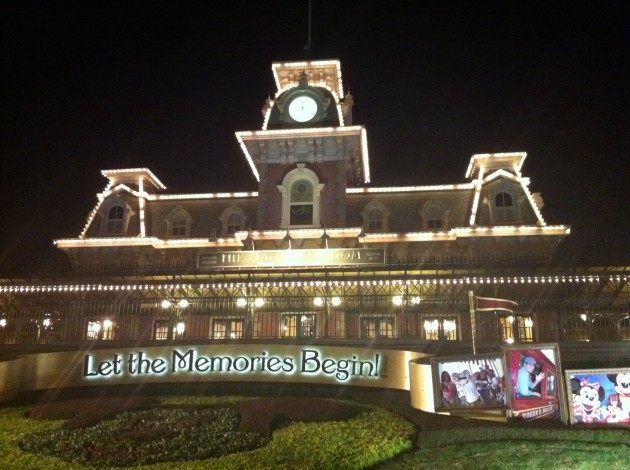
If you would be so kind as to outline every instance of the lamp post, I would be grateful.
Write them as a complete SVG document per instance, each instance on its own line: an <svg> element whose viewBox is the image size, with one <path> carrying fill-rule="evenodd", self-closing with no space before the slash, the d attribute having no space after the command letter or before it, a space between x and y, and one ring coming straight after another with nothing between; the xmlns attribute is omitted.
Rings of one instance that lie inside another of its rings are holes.
<svg viewBox="0 0 630 470"><path fill-rule="evenodd" d="M405 293L392 296L392 302L396 307L400 307L402 328L402 335L408 336L409 330L407 323L407 313L405 307L408 306L419 306L422 300L421 296L414 295L410 295L407 293L407 289L405 289Z"/></svg>
<svg viewBox="0 0 630 470"><path fill-rule="evenodd" d="M329 337L329 320L331 313L331 307L336 307L340 305L341 301L340 297L336 296L331 296L327 293L324 297L314 297L313 302L315 306L320 307L325 307L324 328L324 337Z"/></svg>
<svg viewBox="0 0 630 470"><path fill-rule="evenodd" d="M161 304L162 308L169 311L169 316L167 336L167 340L172 340L176 329L178 335L182 335L185 329L185 325L183 321L179 321L175 326L175 320L181 320L182 313L189 305L189 301L185 299L174 300L164 299Z"/></svg>
<svg viewBox="0 0 630 470"><path fill-rule="evenodd" d="M255 309L263 307L265 301L263 297L256 297L254 298L248 295L238 298L236 301L236 306L242 308L246 308L247 313L246 315L245 336L251 338L253 335L253 324L255 313Z"/></svg>
<svg viewBox="0 0 630 470"><path fill-rule="evenodd" d="M365 248L365 244L367 235L366 234L362 225L360 232L357 237L359 243L361 248Z"/></svg>

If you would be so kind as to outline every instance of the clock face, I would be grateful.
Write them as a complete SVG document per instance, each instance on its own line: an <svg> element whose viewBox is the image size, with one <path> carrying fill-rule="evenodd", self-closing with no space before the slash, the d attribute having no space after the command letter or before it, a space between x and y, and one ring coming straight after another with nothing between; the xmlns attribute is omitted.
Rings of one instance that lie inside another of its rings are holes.
<svg viewBox="0 0 630 470"><path fill-rule="evenodd" d="M318 108L316 101L312 98L308 96L300 96L292 100L289 106L289 113L291 118L298 122L306 122L314 118L317 112Z"/></svg>

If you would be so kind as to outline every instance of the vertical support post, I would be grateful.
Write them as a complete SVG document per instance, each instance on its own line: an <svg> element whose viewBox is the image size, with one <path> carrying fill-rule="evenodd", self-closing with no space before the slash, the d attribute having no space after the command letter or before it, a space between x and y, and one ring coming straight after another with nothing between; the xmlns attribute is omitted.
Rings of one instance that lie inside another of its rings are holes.
<svg viewBox="0 0 630 470"><path fill-rule="evenodd" d="M476 353L476 322L475 311L476 311L473 291L471 289L468 293L469 303L470 321L471 325L472 345L474 356Z"/></svg>

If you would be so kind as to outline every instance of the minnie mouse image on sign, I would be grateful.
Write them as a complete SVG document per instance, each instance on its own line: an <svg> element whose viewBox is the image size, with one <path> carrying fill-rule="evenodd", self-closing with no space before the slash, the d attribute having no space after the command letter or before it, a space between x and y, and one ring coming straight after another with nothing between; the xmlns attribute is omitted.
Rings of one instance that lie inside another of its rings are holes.
<svg viewBox="0 0 630 470"><path fill-rule="evenodd" d="M575 419L577 423L596 423L600 421L601 407L601 402L605 396L605 392L599 383L589 383L585 377L580 380L574 378L570 380L573 396L573 407Z"/></svg>
<svg viewBox="0 0 630 470"><path fill-rule="evenodd" d="M619 404L622 410L626 413L630 413L630 371L626 371L615 374L608 374L608 379L614 384L614 388L615 392L619 395Z"/></svg>

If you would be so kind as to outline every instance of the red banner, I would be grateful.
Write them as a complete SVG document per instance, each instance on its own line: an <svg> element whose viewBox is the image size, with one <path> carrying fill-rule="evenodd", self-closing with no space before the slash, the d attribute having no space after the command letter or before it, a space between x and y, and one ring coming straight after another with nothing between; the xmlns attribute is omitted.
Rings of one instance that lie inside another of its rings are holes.
<svg viewBox="0 0 630 470"><path fill-rule="evenodd" d="M506 311L513 312L514 307L519 305L515 302L510 300L493 298L479 297L475 297L477 311L489 311L502 310Z"/></svg>

